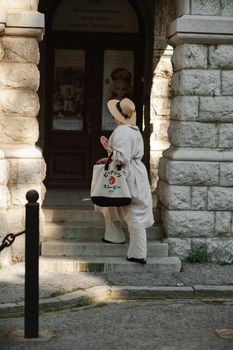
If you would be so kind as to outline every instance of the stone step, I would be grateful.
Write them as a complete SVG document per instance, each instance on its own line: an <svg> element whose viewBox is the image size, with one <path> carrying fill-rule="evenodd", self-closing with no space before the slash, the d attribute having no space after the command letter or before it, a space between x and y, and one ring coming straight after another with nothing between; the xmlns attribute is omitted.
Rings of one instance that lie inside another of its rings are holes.
<svg viewBox="0 0 233 350"><path fill-rule="evenodd" d="M124 244L118 244L104 243L101 241L84 242L80 242L75 240L61 240L51 240L42 242L41 247L41 256L52 256L59 257L65 256L69 257L74 256L79 257L125 257L127 252L128 247L128 243ZM168 254L168 247L167 243L163 243L156 241L148 241L147 249L148 249L147 255L152 257L166 257Z"/></svg>
<svg viewBox="0 0 233 350"><path fill-rule="evenodd" d="M137 263L128 262L125 257L114 257L82 258L78 259L75 257L68 257L70 258L62 257L45 257L41 256L39 261L40 267L40 272L57 272L61 273L76 272L124 272L160 272L165 274L171 273L175 273L180 272L181 268L181 260L177 257L147 257L147 265L141 265Z"/></svg>
<svg viewBox="0 0 233 350"><path fill-rule="evenodd" d="M63 224L55 223L46 223L44 230L44 240L65 239L76 239L81 241L86 240L101 240L104 236L104 222L89 223L87 222L71 223L67 222ZM162 229L159 225L155 225L147 229L147 240L158 240L163 238L164 236ZM123 227L124 232L127 239L129 239L129 234L127 228Z"/></svg>
<svg viewBox="0 0 233 350"><path fill-rule="evenodd" d="M80 207L75 206L77 207L63 207L55 208L57 207L51 208L43 208L43 212L45 217L45 222L48 223L57 223L80 222L88 222L88 223L92 222L96 223L97 222L104 222L104 220L103 216L100 212L96 212L92 206L88 208L84 206L78 206ZM154 208L153 210L155 223L160 223L160 213L158 209Z"/></svg>

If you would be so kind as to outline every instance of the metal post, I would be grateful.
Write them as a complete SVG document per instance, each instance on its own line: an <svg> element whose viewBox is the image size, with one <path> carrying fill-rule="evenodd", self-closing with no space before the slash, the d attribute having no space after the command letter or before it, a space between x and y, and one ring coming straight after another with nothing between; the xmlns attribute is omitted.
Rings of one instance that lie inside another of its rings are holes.
<svg viewBox="0 0 233 350"><path fill-rule="evenodd" d="M25 296L24 319L24 338L39 338L39 203L37 203L39 196L38 191L32 190L27 192L26 197L28 201L26 205L26 216L25 229L26 233L25 250Z"/></svg>

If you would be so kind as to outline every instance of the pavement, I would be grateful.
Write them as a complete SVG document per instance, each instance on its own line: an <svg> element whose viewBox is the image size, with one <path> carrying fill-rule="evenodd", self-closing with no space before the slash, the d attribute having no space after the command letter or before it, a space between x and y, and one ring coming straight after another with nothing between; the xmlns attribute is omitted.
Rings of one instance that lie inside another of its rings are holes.
<svg viewBox="0 0 233 350"><path fill-rule="evenodd" d="M148 272L136 272L132 273L114 272L99 273L77 272L62 273L40 272L39 279L39 297L40 309L45 312L62 310L80 307L86 305L94 305L108 301L131 300L154 300L177 299L210 298L229 299L233 298L233 265L220 265L212 263L195 264L183 262L181 272L176 273ZM0 318L18 316L22 316L24 309L24 279L25 274L24 263L18 263L13 265L0 269Z"/></svg>

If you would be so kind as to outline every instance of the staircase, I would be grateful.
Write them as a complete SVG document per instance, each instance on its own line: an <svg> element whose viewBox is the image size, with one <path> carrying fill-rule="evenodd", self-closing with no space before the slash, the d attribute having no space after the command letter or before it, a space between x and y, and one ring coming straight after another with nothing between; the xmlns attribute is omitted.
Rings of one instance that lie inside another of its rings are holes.
<svg viewBox="0 0 233 350"><path fill-rule="evenodd" d="M128 243L124 244L110 244L102 242L104 235L104 219L101 213L95 212L87 191L53 191L51 190L47 193L43 208L45 219L45 228L41 245L41 251L40 268L47 271L66 272L105 272L109 271L122 272L140 272L138 271L151 272L161 271L168 272L179 272L182 265L178 257L168 257L168 248L167 243L163 243L163 233L160 225L158 209L154 209L155 225L147 230L147 235L148 253L147 264L143 266L137 263L127 262L126 257ZM124 230L128 242L129 237L126 225Z"/></svg>

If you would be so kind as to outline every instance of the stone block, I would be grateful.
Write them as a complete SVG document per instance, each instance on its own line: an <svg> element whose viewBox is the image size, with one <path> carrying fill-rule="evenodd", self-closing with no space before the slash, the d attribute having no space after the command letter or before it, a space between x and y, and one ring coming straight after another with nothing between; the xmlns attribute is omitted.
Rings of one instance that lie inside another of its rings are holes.
<svg viewBox="0 0 233 350"><path fill-rule="evenodd" d="M195 0L191 2L191 14L198 15L202 15L217 16L221 15L222 7L220 1L221 0Z"/></svg>
<svg viewBox="0 0 233 350"><path fill-rule="evenodd" d="M25 261L25 237L26 236L22 235L18 237L17 238L17 239L12 246L12 260L16 262Z"/></svg>
<svg viewBox="0 0 233 350"><path fill-rule="evenodd" d="M9 37L7 36L2 38L2 44L5 51L4 61L8 62L29 63L33 63L37 65L39 64L39 60L40 56L39 50L38 43L36 38L16 37Z"/></svg>
<svg viewBox="0 0 233 350"><path fill-rule="evenodd" d="M172 58L173 67L174 71L178 71L182 69L203 69L207 68L207 58L208 54L207 50L207 46L203 45L185 44L181 45L179 45L174 51Z"/></svg>
<svg viewBox="0 0 233 350"><path fill-rule="evenodd" d="M38 122L36 118L28 118L14 117L10 118L4 117L0 117L0 127L1 143L4 144L35 144L38 139L39 133L38 126Z"/></svg>
<svg viewBox="0 0 233 350"><path fill-rule="evenodd" d="M16 233L24 230L25 228L25 207L23 206L21 207L13 208L9 208L7 211L7 219L9 232Z"/></svg>
<svg viewBox="0 0 233 350"><path fill-rule="evenodd" d="M215 227L215 234L219 236L233 236L232 233L232 212L230 211L218 211L216 212Z"/></svg>
<svg viewBox="0 0 233 350"><path fill-rule="evenodd" d="M153 127L154 133L153 131L152 138L154 135L155 140L168 140L168 131L169 121L165 120L155 120L153 123Z"/></svg>
<svg viewBox="0 0 233 350"><path fill-rule="evenodd" d="M39 112L39 100L38 96L34 91L26 90L9 89L7 90L0 90L0 114L9 117L36 117Z"/></svg>
<svg viewBox="0 0 233 350"><path fill-rule="evenodd" d="M212 262L223 263L233 263L233 239L226 239L228 238L223 239L219 239L215 239L207 240L207 251L209 256L211 256L211 260Z"/></svg>
<svg viewBox="0 0 233 350"><path fill-rule="evenodd" d="M171 102L169 98L160 97L156 98L154 97L151 102L151 119L157 119L162 117L160 116L169 116L170 112L170 104Z"/></svg>
<svg viewBox="0 0 233 350"><path fill-rule="evenodd" d="M165 182L160 180L158 183L158 187L157 189L158 193L158 197L159 199L166 208L171 209L177 209L175 210L182 209L190 209L191 197L191 187L183 186L179 186L169 185Z"/></svg>
<svg viewBox="0 0 233 350"><path fill-rule="evenodd" d="M10 197L8 189L6 185L0 185L0 209L7 209L9 207L10 203Z"/></svg>
<svg viewBox="0 0 233 350"><path fill-rule="evenodd" d="M8 183L10 175L10 169L8 161L4 159L0 159L0 185L6 185Z"/></svg>
<svg viewBox="0 0 233 350"><path fill-rule="evenodd" d="M218 96L216 97L200 97L200 107L198 119L199 121L208 122L232 122L233 114L233 96Z"/></svg>
<svg viewBox="0 0 233 350"><path fill-rule="evenodd" d="M165 240L164 241L168 243L168 248L170 257L171 256L180 256L178 257L182 260L184 260L186 259L191 248L191 239L187 238L181 238L183 239L177 238L170 238L170 237Z"/></svg>
<svg viewBox="0 0 233 350"><path fill-rule="evenodd" d="M207 207L207 187L202 187L194 186L196 187L192 187L191 202L191 209L198 210L206 209Z"/></svg>
<svg viewBox="0 0 233 350"><path fill-rule="evenodd" d="M219 164L217 163L181 161L175 161L169 160L165 158L160 158L159 173L159 177L170 184L182 185L193 186L214 186L219 184Z"/></svg>
<svg viewBox="0 0 233 350"><path fill-rule="evenodd" d="M224 16L233 16L233 5L232 0L221 0L221 6L222 10L221 15Z"/></svg>
<svg viewBox="0 0 233 350"><path fill-rule="evenodd" d="M222 91L223 95L233 95L233 70L229 70L225 71L222 71ZM231 111L233 115L233 111L231 109Z"/></svg>
<svg viewBox="0 0 233 350"><path fill-rule="evenodd" d="M220 125L219 136L219 148L228 149L232 149L233 147L233 125L231 124L222 124Z"/></svg>
<svg viewBox="0 0 233 350"><path fill-rule="evenodd" d="M26 197L26 193L30 190L34 189L35 190L39 193L39 199L38 201L41 205L43 201L45 194L45 188L43 184L27 184L29 185L21 184L17 184L15 185L9 184L9 190L11 197L11 202L12 206L25 206L25 205L27 202Z"/></svg>
<svg viewBox="0 0 233 350"><path fill-rule="evenodd" d="M170 58L166 59L160 58L158 63L156 65L154 72L154 77L159 78L161 78L170 79L172 75L173 71L173 70Z"/></svg>
<svg viewBox="0 0 233 350"><path fill-rule="evenodd" d="M44 180L46 173L46 168L44 160L40 159L9 159L10 167L10 183L15 184L39 184Z"/></svg>
<svg viewBox="0 0 233 350"><path fill-rule="evenodd" d="M2 43L2 41L0 38L0 60L1 62L5 54L4 47Z"/></svg>
<svg viewBox="0 0 233 350"><path fill-rule="evenodd" d="M221 87L220 71L216 70L207 70L193 69L191 70L184 70L174 73L172 80L172 88L176 96L177 95L187 95L192 96L190 95L213 96L220 95L220 85Z"/></svg>
<svg viewBox="0 0 233 350"><path fill-rule="evenodd" d="M220 163L220 186L226 187L228 186L233 187L233 164L232 162L230 163Z"/></svg>
<svg viewBox="0 0 233 350"><path fill-rule="evenodd" d="M198 111L199 97L195 96L177 96L172 99L171 104L171 112L170 110L171 116L171 120L192 121L196 121L198 116Z"/></svg>
<svg viewBox="0 0 233 350"><path fill-rule="evenodd" d="M2 242L2 238L6 237L5 236L8 232L7 218L7 214L6 210L4 210L0 209L0 237Z"/></svg>
<svg viewBox="0 0 233 350"><path fill-rule="evenodd" d="M233 68L233 45L211 45L209 48L209 64L211 68L225 68L229 69Z"/></svg>
<svg viewBox="0 0 233 350"><path fill-rule="evenodd" d="M233 188L225 187L213 187L208 189L208 209L211 210L224 210L226 211L233 210Z"/></svg>
<svg viewBox="0 0 233 350"><path fill-rule="evenodd" d="M37 10L39 2L39 0L7 0L7 8L10 9L16 9L33 10Z"/></svg>
<svg viewBox="0 0 233 350"><path fill-rule="evenodd" d="M203 123L193 122L183 122L171 121L168 130L169 141L173 146L177 147L202 148L200 147L207 148L216 148L218 143L218 125L214 124ZM233 138L232 141L233 143Z"/></svg>
<svg viewBox="0 0 233 350"><path fill-rule="evenodd" d="M206 211L200 211L178 210L162 210L162 219L163 225L165 232L168 237L185 238L205 238L214 236L215 231L214 224L214 212Z"/></svg>
<svg viewBox="0 0 233 350"><path fill-rule="evenodd" d="M163 78L154 78L153 81L151 97L151 99L153 99L157 97L162 97L169 98L171 95L171 79Z"/></svg>
<svg viewBox="0 0 233 350"><path fill-rule="evenodd" d="M35 64L27 63L16 63L0 62L0 88L4 89L5 88L27 89L37 91L39 84L39 70Z"/></svg>

